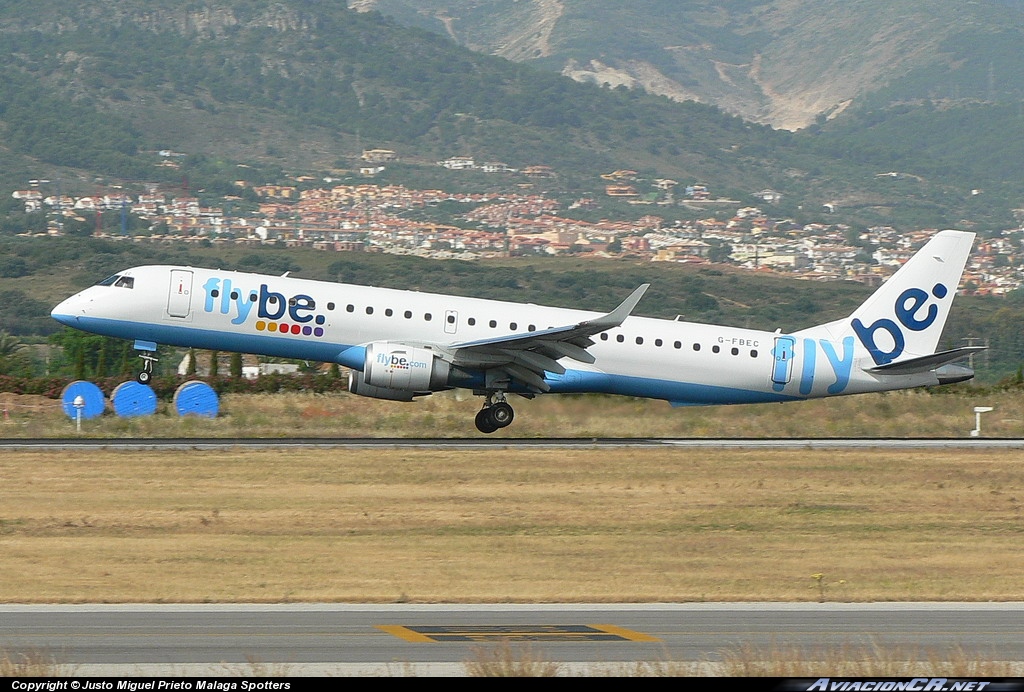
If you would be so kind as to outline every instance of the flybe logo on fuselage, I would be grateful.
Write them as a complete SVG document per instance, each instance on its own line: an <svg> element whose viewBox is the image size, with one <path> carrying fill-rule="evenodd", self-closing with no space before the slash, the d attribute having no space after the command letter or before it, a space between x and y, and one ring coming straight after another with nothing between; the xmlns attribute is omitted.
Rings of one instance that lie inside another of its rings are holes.
<svg viewBox="0 0 1024 692"><path fill-rule="evenodd" d="M289 296L271 290L265 282L256 289L246 289L235 286L232 280L210 277L203 285L205 296L203 310L208 313L218 313L231 316L230 322L235 325L242 325L255 318L255 330L318 337L324 334L323 325L326 320L324 316L316 313L315 301L310 295L300 294Z"/></svg>
<svg viewBox="0 0 1024 692"><path fill-rule="evenodd" d="M929 293L919 288L909 288L901 293L895 302L894 311L897 322L887 318L880 318L867 327L858 319L852 320L852 326L858 338L868 351L876 365L882 365L892 362L902 354L906 346L906 340L902 327L913 332L921 332L929 328L938 319L939 307L934 303L929 304ZM940 283L932 288L931 295L940 300L948 295L948 288ZM877 338L880 332L888 336L889 343L879 344Z"/></svg>

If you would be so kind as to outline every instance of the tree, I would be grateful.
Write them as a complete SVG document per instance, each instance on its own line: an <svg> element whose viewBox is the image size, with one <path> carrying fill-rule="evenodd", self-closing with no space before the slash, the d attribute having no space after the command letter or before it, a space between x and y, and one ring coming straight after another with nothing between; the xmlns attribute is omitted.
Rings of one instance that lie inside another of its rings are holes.
<svg viewBox="0 0 1024 692"><path fill-rule="evenodd" d="M730 260L732 249L731 245L723 243L713 244L709 247L707 255L709 261L716 263L724 263Z"/></svg>
<svg viewBox="0 0 1024 692"><path fill-rule="evenodd" d="M20 339L5 332L0 332L0 374L11 375L25 375L31 371L31 360L28 353L28 347Z"/></svg>
<svg viewBox="0 0 1024 692"><path fill-rule="evenodd" d="M230 376L235 379L240 379L243 375L243 363L242 354L238 352L232 352L230 358Z"/></svg>

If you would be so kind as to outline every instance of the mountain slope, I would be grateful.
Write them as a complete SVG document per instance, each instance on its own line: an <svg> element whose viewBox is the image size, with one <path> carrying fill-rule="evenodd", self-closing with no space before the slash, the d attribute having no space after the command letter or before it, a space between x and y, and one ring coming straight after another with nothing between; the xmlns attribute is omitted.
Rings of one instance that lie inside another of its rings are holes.
<svg viewBox="0 0 1024 692"><path fill-rule="evenodd" d="M957 121L954 110L907 114L888 106L909 91L876 92L882 106L791 133L747 122L711 106L673 100L622 87L604 88L462 48L437 33L405 27L376 13L356 13L341 3L306 0L213 0L181 6L162 0L97 0L82 5L40 0L0 3L0 123L0 186L20 190L29 178L50 177L93 193L97 178L180 184L220 195L237 194L233 181L284 182L287 172L321 172L358 167L363 148L394 148L407 168L388 168L437 186L434 162L457 154L514 166L551 165L558 177L535 183L573 198L600 195L606 183L599 176L620 169L640 171L642 177L707 183L717 195L760 205L755 193L769 187L784 195L772 215L816 221L825 202L841 210L830 221L948 226L980 218L1002 224L1024 192L1024 181L1009 172L1024 156L1021 120L1005 110L993 132L981 111L961 119L987 138L982 148L970 138L949 136ZM495 15L496 3L482 0L446 20L455 34L471 11L498 20L489 25L497 33L544 9L537 32L517 36L519 46L542 52L566 43L560 28L579 2L514 2ZM1010 40L991 43L982 89L1012 95L1023 74L1001 61ZM654 38L642 42L623 14L608 14L602 32L632 37L627 48L652 62L665 57ZM749 6L737 1L707 11L719 17L718 50L731 50L738 62L747 50L728 21L730 9ZM915 186L879 184L876 174L896 169L915 174ZM919 93L936 82L926 68L906 73L905 83ZM164 148L188 154L177 169L155 154ZM589 50L584 31L571 34L578 51ZM965 59L962 67L977 83L978 61ZM946 43L951 56L970 48ZM607 0L593 0L594 8L612 8ZM985 188L986 197L970 196L972 188ZM74 168L50 173L42 165ZM1000 155L994 167L986 152Z"/></svg>
<svg viewBox="0 0 1024 692"><path fill-rule="evenodd" d="M392 147L405 158L427 162L460 153L519 166L542 164L597 173L624 167L656 167L666 175L705 177L709 161L746 144L776 138L768 129L748 126L713 109L692 104L676 104L635 92L599 89L503 60L473 53L429 32L406 29L375 15L361 15L338 5L297 0L215 0L179 8L157 0L99 0L84 6L43 0L32 3L0 3L0 39L9 50L0 55L0 118L6 125L6 146L41 160L84 168L92 160L108 175L146 179L133 152L159 149L198 152L220 159L271 161L283 166L328 169L343 159L346 166L366 147ZM734 162L712 167L719 184L765 187L770 182L763 166L756 172L733 155ZM117 160L95 149L103 144L119 151Z"/></svg>
<svg viewBox="0 0 1024 692"><path fill-rule="evenodd" d="M513 3L493 0L349 0L353 8L378 10L406 23L444 33L472 49L545 66L579 80L642 87L653 93L714 104L745 119L787 129L800 129L822 116L832 117L867 94L921 70L940 74L944 84L959 84L964 98L973 97L978 82L971 75L979 63L1001 65L997 79L1013 79L1021 66L1019 46L1024 26L1024 12L1018 0L980 0L962 3L935 0L779 0L707 2L699 0L637 0L628 4L612 0L532 0ZM1001 36L998 55L990 54L994 36ZM1011 91L1018 100L1024 92L1018 83Z"/></svg>

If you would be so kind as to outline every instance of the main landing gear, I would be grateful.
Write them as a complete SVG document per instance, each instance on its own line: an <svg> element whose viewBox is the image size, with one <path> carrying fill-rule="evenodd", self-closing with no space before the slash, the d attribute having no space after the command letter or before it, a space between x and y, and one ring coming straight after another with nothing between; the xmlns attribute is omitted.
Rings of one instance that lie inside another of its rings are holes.
<svg viewBox="0 0 1024 692"><path fill-rule="evenodd" d="M514 409L507 402L502 392L488 394L484 407L476 414L475 423L477 428L481 433L489 434L512 423L514 418Z"/></svg>

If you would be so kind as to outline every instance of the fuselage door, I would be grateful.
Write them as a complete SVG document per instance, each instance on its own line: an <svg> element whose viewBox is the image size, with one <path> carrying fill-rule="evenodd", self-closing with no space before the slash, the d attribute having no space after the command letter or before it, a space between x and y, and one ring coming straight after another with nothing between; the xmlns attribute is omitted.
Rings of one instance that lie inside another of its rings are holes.
<svg viewBox="0 0 1024 692"><path fill-rule="evenodd" d="M189 317L191 306L191 296L193 276L193 272L188 270L172 269L170 273L170 281L167 310L170 317L185 318Z"/></svg>
<svg viewBox="0 0 1024 692"><path fill-rule="evenodd" d="M791 380L795 346L795 338L791 336L780 336L775 338L774 359L772 378L773 383L783 385L788 384Z"/></svg>
<svg viewBox="0 0 1024 692"><path fill-rule="evenodd" d="M451 310L446 310L445 315L444 332L450 334L454 334L457 332L458 320L458 315L457 311Z"/></svg>

